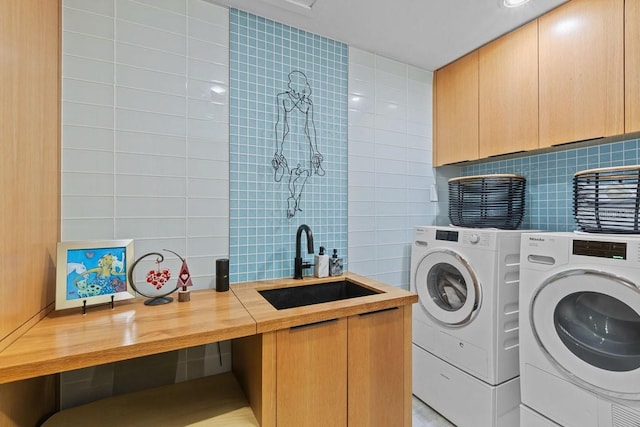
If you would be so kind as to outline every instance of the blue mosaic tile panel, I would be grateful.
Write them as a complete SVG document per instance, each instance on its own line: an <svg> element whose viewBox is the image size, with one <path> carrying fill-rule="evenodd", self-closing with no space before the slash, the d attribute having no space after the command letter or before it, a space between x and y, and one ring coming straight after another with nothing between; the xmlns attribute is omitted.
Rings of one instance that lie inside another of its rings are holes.
<svg viewBox="0 0 640 427"><path fill-rule="evenodd" d="M296 231L301 224L307 224L313 232L316 255L321 244L331 253L334 248L344 257L347 251L347 102L348 52L347 45L232 8L230 14L230 281L234 283L255 280L293 276ZM313 263L313 255L304 253L304 259Z"/></svg>

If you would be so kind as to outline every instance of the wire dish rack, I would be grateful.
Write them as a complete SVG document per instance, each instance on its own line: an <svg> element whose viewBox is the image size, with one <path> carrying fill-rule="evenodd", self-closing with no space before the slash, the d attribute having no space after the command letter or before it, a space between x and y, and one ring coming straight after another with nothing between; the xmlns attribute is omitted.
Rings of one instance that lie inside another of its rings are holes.
<svg viewBox="0 0 640 427"><path fill-rule="evenodd" d="M602 168L582 171L575 173L573 181L573 204L574 218L578 228L582 231L596 233L605 233L636 234L640 233L640 227L638 214L640 203L640 165L633 166Z"/></svg>
<svg viewBox="0 0 640 427"><path fill-rule="evenodd" d="M452 224L457 226L483 228L516 229L521 225L525 210L526 178L513 174L492 174L452 178L448 181L449 199L449 217Z"/></svg>

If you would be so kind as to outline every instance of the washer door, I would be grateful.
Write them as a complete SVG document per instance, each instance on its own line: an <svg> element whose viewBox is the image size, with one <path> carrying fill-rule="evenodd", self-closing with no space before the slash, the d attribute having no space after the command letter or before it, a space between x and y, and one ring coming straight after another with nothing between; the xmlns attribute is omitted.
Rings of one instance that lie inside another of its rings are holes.
<svg viewBox="0 0 640 427"><path fill-rule="evenodd" d="M426 254L421 260L416 270L415 282L420 304L429 316L438 323L447 326L463 326L472 320L480 306L480 292L476 276L468 264L458 253L448 250L435 250Z"/></svg>
<svg viewBox="0 0 640 427"><path fill-rule="evenodd" d="M557 369L575 383L591 391L608 396L635 400L640 398L640 291L636 285L616 275L594 270L570 270L550 277L535 292L530 303L530 320L535 338L547 357Z"/></svg>

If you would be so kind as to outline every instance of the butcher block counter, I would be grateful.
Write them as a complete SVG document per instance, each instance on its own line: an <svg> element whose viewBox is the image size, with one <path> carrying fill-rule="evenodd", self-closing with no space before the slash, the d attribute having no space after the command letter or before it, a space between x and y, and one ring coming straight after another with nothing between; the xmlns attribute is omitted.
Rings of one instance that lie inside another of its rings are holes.
<svg viewBox="0 0 640 427"><path fill-rule="evenodd" d="M233 372L261 426L332 425L366 426L411 425L411 305L419 300L416 294L351 273L339 277L267 280L233 284L229 293L210 290L192 291L190 301L154 306L144 305L145 298L116 302L114 307L106 306L90 307L84 315L81 308L52 312L0 353L0 384L226 340L232 341ZM366 294L354 294L342 299L277 310L260 292L278 289L305 286L306 290L340 280Z"/></svg>

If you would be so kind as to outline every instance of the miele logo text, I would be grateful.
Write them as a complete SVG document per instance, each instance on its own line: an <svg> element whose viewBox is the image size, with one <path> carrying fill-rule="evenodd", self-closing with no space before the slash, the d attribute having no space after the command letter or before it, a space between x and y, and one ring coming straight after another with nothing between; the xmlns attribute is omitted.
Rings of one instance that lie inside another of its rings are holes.
<svg viewBox="0 0 640 427"><path fill-rule="evenodd" d="M531 241L536 241L543 242L546 240L543 238L533 237L529 237L530 242Z"/></svg>

